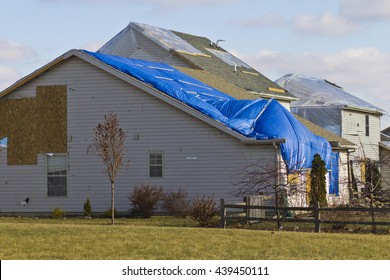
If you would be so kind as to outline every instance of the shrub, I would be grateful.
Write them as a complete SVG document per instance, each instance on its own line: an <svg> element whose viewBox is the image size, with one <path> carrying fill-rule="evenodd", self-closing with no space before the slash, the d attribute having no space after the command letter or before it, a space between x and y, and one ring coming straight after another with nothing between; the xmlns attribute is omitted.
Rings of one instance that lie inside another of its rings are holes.
<svg viewBox="0 0 390 280"><path fill-rule="evenodd" d="M92 215L92 211L91 204L89 198L87 198L86 202L84 204L84 216L89 217L93 216Z"/></svg>
<svg viewBox="0 0 390 280"><path fill-rule="evenodd" d="M103 214L104 217L107 218L112 218L112 211L111 207L107 209ZM118 216L117 215L117 211L115 207L114 209L114 217Z"/></svg>
<svg viewBox="0 0 390 280"><path fill-rule="evenodd" d="M157 187L146 184L142 184L135 187L132 194L129 198L132 205L132 210L131 208L133 214L138 215L144 218L150 218L153 214L156 208L158 202L163 196L163 191L162 187Z"/></svg>
<svg viewBox="0 0 390 280"><path fill-rule="evenodd" d="M325 162L321 158L321 157L317 152L314 156L312 163L312 168L310 174L310 190L309 195L310 201L310 205L315 205L316 202L319 202L321 207L327 207L326 190L326 175L327 171Z"/></svg>
<svg viewBox="0 0 390 280"><path fill-rule="evenodd" d="M219 210L214 201L213 197L206 197L204 194L201 198L197 198L193 200L189 213L189 216L200 224L200 226L205 227L215 226L218 222L219 212Z"/></svg>
<svg viewBox="0 0 390 280"><path fill-rule="evenodd" d="M54 209L51 214L52 218L62 218L66 216L67 212L64 210L58 207Z"/></svg>
<svg viewBox="0 0 390 280"><path fill-rule="evenodd" d="M164 200L163 208L168 212L177 217L181 217L185 218L188 215L190 206L190 201L188 198L188 193L179 188L176 192L173 191L165 195Z"/></svg>

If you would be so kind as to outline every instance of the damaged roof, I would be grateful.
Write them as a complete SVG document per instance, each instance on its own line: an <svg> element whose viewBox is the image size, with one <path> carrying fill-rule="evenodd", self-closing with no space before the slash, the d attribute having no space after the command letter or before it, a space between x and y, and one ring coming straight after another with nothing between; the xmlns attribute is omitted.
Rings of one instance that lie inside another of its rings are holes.
<svg viewBox="0 0 390 280"><path fill-rule="evenodd" d="M254 98L261 97L265 97L265 95L271 95L277 98L289 100L296 100L295 96L290 93L247 64L244 63L233 55L214 43L211 43L210 39L203 37L188 34L175 31L172 31L177 35L185 40L198 49L202 50L211 57L199 56L183 53L179 54L198 67L213 73L246 90L252 92L257 93ZM226 63L227 59L223 60L219 57L223 57L223 55L228 55L238 64L236 66Z"/></svg>
<svg viewBox="0 0 390 280"><path fill-rule="evenodd" d="M333 108L345 108L365 110L381 115L386 111L373 105L347 92L340 86L325 79L313 77L297 73L293 74L288 74L276 80L276 83L299 98L299 100L292 103L292 107L305 107L318 108L322 107Z"/></svg>
<svg viewBox="0 0 390 280"><path fill-rule="evenodd" d="M141 49L150 54L149 47L145 45L145 42L138 41L136 34L141 34L164 49L169 53L174 55L187 63L194 69L207 71L249 92L250 97L244 97L247 99L254 99L260 97L268 99L273 98L280 100L293 101L297 98L263 75L252 67L207 38L140 23L131 22L127 26L98 50L100 53L130 57Z"/></svg>

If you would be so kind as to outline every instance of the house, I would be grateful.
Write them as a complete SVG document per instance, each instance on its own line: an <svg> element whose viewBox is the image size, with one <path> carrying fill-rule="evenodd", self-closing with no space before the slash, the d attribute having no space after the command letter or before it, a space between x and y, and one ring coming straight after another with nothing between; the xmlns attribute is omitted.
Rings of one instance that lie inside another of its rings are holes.
<svg viewBox="0 0 390 280"><path fill-rule="evenodd" d="M299 98L297 101L293 101L291 107L291 111L296 114L355 144L357 149L348 155L351 165L351 177L354 177L358 185L358 191L364 187L365 179L365 161L368 159L379 161L380 123L380 117L383 115L384 111L346 92L339 86L324 79L312 77L300 74L288 74L277 80L276 83Z"/></svg>
<svg viewBox="0 0 390 280"><path fill-rule="evenodd" d="M161 186L167 191L183 188L193 197L197 195L212 195L216 198L231 198L236 188L234 181L238 171L251 164L282 164L282 156L289 169L309 167L313 153L321 153L325 160L331 151L328 141L312 134L283 107L276 100L236 100L166 64L136 60L79 50L71 50L12 85L0 94L0 139L7 137L7 148L0 151L0 213L30 213L51 212L55 207L60 207L71 213L80 213L87 198L91 200L93 211L102 212L110 207L110 192L109 183L104 173L104 167L92 148L95 127L109 111L117 114L121 125L127 135L125 165L116 182L116 207L119 212L126 212L130 207L128 198L134 186L143 183ZM284 119L269 121L275 109ZM298 150L303 152L301 158L296 156ZM293 123L294 129L284 126ZM305 137L305 141L299 141L299 137Z"/></svg>

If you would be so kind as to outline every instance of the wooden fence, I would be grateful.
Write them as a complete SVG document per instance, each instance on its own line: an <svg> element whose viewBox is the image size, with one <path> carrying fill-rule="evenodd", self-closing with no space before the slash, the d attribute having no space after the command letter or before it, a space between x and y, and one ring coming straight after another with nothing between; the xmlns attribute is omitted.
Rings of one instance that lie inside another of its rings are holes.
<svg viewBox="0 0 390 280"><path fill-rule="evenodd" d="M372 232L376 232L376 226L382 225L383 226L390 226L390 221L375 221L374 213L390 213L390 208L357 208L347 207L343 208L339 207L333 208L322 208L317 205L314 207L286 207L266 206L262 206L243 204L226 204L224 199L221 199L220 205L221 213L221 227L226 228L227 222L232 221L243 221L247 223L265 221L278 223L278 226L285 222L304 223L314 223L315 232L321 232L321 224L348 225L346 224L363 225L372 225ZM366 212L371 213L370 217L374 217L374 221L332 220L327 220L321 219L321 212ZM255 217L251 216L251 210L270 210L274 213L273 217ZM287 213L290 211L304 211L313 214L309 217L300 218L290 217L282 213ZM227 215L229 209L241 209L242 211L235 213L236 215ZM243 217L236 214L243 213Z"/></svg>

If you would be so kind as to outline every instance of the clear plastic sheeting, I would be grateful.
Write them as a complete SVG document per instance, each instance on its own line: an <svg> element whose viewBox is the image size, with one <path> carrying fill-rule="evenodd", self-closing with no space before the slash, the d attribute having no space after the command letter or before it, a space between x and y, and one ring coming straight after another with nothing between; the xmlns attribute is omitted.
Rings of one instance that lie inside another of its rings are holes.
<svg viewBox="0 0 390 280"><path fill-rule="evenodd" d="M115 55L126 57L138 49L138 45L137 42L133 23L131 23L98 50L98 52L105 53L109 53Z"/></svg>
<svg viewBox="0 0 390 280"><path fill-rule="evenodd" d="M128 26L119 33L101 48L97 51L103 53L107 53L124 56L128 56L129 53L131 53L137 49L137 41L135 37L134 32L136 30L144 35L165 49L169 51L173 50L176 51L194 55L206 55L194 47L186 41L181 38L175 34L170 30L158 27L151 26L146 24L131 22Z"/></svg>
<svg viewBox="0 0 390 280"><path fill-rule="evenodd" d="M282 77L275 81L275 83L287 90L300 99L294 102L292 106L299 107L343 107L347 106L369 110L384 112L383 110L346 92L339 86L324 79L312 77L295 73L297 74L289 74Z"/></svg>
<svg viewBox="0 0 390 280"><path fill-rule="evenodd" d="M328 165L330 159L331 147L326 139L313 134L286 109L274 99L266 100L259 99L253 100L238 100L203 83L189 76L166 64L84 51L89 55L110 66L143 82L210 117L220 122L229 128L249 138L262 139L286 139L286 142L281 144L281 150L282 156L290 172L311 167L312 159L317 152L323 159Z"/></svg>
<svg viewBox="0 0 390 280"><path fill-rule="evenodd" d="M252 69L252 67L247 64L231 54L231 53L224 51L217 50L213 49L206 48L206 50L213 54L223 61L227 64L231 66L236 66L243 67L248 69Z"/></svg>
<svg viewBox="0 0 390 280"><path fill-rule="evenodd" d="M299 107L293 107L296 105L292 105L291 112L308 120L335 134L336 135L341 136L341 111L339 108L329 107L303 107L297 106Z"/></svg>
<svg viewBox="0 0 390 280"><path fill-rule="evenodd" d="M274 82L300 99L292 103L291 107L291 111L296 114L326 129L339 136L341 135L341 109L347 107L358 109L369 110L380 113L384 113L383 110L348 93L338 86L326 80L307 76L300 74L287 74Z"/></svg>

